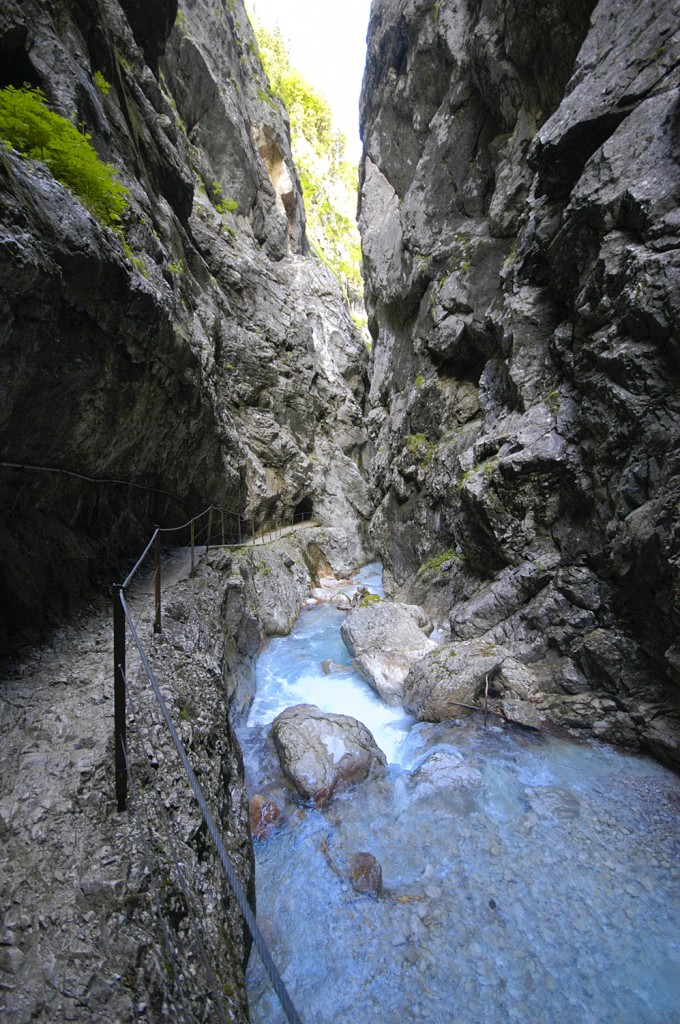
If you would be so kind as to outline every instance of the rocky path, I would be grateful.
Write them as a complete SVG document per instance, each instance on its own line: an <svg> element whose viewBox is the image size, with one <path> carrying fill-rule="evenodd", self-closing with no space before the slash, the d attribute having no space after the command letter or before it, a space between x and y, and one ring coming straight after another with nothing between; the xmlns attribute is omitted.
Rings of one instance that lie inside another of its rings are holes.
<svg viewBox="0 0 680 1024"><path fill-rule="evenodd" d="M121 974L136 962L135 936L125 934L125 914L121 899L129 878L127 815L116 814L113 783L112 627L110 603L102 599L77 621L55 632L47 643L4 668L0 689L0 798L2 925L0 940L0 1011L6 1021L125 1021L143 1016L143 1007L134 1007L119 985ZM132 601L143 622L151 620L148 586L142 585ZM168 585L183 560L167 565Z"/></svg>
<svg viewBox="0 0 680 1024"><path fill-rule="evenodd" d="M54 632L45 643L0 668L0 980L0 1020L13 1022L95 1021L117 1023L150 1020L144 999L135 1000L131 993L149 989L149 932L139 927L140 915L131 908L149 898L139 858L129 855L135 848L135 828L126 815L116 812L113 767L113 648L111 603L101 598L73 622ZM152 637L153 581L148 572L128 590L128 601L143 639ZM191 549L179 549L164 558L162 567L163 601L170 600L174 588L190 575ZM128 643L128 674L135 672L135 658ZM302 524L276 531L278 536L296 531ZM258 547L273 538L267 535L255 539Z"/></svg>
<svg viewBox="0 0 680 1024"><path fill-rule="evenodd" d="M25 1021L125 1021L146 1019L146 1006L130 999L134 971L145 940L128 928L126 905L138 884L129 856L131 826L126 815L116 813L113 779L113 646L110 602L101 599L75 622L55 632L48 642L3 668L0 684L0 868L2 927L0 935L0 1019L20 1024ZM151 584L147 577L129 597L143 634L150 634L153 613ZM162 570L164 595L190 572L190 551L182 550L165 559Z"/></svg>

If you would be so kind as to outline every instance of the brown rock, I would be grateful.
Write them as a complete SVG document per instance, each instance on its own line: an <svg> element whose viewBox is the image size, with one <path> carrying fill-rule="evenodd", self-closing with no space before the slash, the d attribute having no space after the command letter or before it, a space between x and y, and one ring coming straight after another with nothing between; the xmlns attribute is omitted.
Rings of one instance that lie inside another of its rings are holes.
<svg viewBox="0 0 680 1024"><path fill-rule="evenodd" d="M358 852L352 856L350 875L353 887L360 893L366 893L377 897L381 894L383 887L381 866L377 859L369 852Z"/></svg>
<svg viewBox="0 0 680 1024"><path fill-rule="evenodd" d="M261 794L257 794L249 799L249 817L252 836L259 839L265 838L270 835L280 818L280 810L277 804Z"/></svg>

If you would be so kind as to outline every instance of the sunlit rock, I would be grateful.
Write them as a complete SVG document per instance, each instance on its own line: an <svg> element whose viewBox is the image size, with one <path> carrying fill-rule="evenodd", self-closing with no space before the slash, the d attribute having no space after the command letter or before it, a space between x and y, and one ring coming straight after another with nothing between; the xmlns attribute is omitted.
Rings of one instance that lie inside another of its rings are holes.
<svg viewBox="0 0 680 1024"><path fill-rule="evenodd" d="M311 592L311 597L320 603L327 603L332 604L337 607L346 609L350 607L350 598L344 593L335 588L326 586L322 587L313 588Z"/></svg>
<svg viewBox="0 0 680 1024"><path fill-rule="evenodd" d="M324 712L314 705L297 705L282 712L272 723L271 733L283 774L293 785L302 799L320 805L326 803L337 788L343 788L382 771L386 765L385 755L378 747L366 726L349 716Z"/></svg>
<svg viewBox="0 0 680 1024"><path fill-rule="evenodd" d="M367 604L361 604L350 612L341 628L341 635L349 651L355 656L352 664L366 679L388 705L402 704L404 680L414 662L437 647L428 637L418 623L430 624L424 612L415 606L400 605L392 602L374 601L369 599Z"/></svg>

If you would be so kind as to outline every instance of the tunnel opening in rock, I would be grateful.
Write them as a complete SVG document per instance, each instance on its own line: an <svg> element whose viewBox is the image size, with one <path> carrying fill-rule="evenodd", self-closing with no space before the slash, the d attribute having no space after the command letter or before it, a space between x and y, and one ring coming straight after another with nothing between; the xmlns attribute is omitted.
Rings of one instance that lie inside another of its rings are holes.
<svg viewBox="0 0 680 1024"><path fill-rule="evenodd" d="M311 497L306 496L295 506L293 515L296 522L310 521L313 517L313 503Z"/></svg>
<svg viewBox="0 0 680 1024"><path fill-rule="evenodd" d="M18 88L29 86L35 87L40 85L40 80L28 56L27 49L27 32L24 27L15 26L5 33L0 40L0 88L11 86Z"/></svg>

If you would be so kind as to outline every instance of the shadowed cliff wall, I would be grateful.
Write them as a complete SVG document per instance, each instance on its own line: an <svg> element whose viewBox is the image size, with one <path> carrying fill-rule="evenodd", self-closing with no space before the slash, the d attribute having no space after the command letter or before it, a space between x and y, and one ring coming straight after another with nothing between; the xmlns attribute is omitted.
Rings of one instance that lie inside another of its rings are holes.
<svg viewBox="0 0 680 1024"><path fill-rule="evenodd" d="M677 706L679 557L678 498L678 308L680 303L677 2L567 3L378 0L373 4L362 103L363 159L361 217L369 322L374 339L368 419L377 510L371 525L396 587L429 604L458 640L505 644L497 664L499 697L520 696L547 719L635 745L641 741L677 763L678 731L665 725ZM510 655L519 656L528 674L521 688L501 666ZM437 569L424 565L430 556L448 553Z"/></svg>
<svg viewBox="0 0 680 1024"><path fill-rule="evenodd" d="M83 595L96 579L110 581L117 560L134 553L155 522L174 526L212 501L261 521L283 517L308 498L322 523L340 517L352 528L357 543L370 505L359 467L365 442L361 414L367 357L334 278L307 249L302 195L290 152L286 113L269 90L242 2L178 4L75 0L49 5L9 0L0 13L1 85L39 85L54 110L87 129L100 156L117 167L130 196L121 237L102 226L45 167L5 150L0 161L0 305L0 462L46 467L122 484L89 483L70 475L0 466L0 643L15 631L58 615L73 596Z"/></svg>

